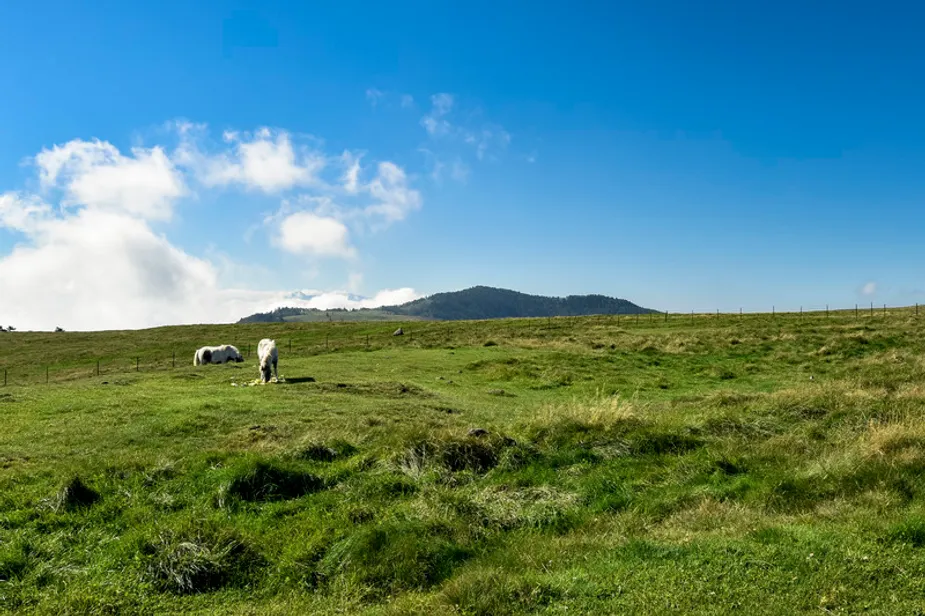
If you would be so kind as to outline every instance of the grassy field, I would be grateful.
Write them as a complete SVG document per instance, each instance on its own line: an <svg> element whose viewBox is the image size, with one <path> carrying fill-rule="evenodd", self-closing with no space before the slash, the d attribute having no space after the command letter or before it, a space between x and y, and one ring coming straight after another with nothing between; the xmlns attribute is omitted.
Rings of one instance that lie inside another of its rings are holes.
<svg viewBox="0 0 925 616"><path fill-rule="evenodd" d="M393 337L394 323L309 323L179 327L129 332L0 334L0 369L7 369L8 383L0 392L0 612L39 614L604 614L925 614L925 326L911 309L884 314L785 315L555 318L504 321L405 323L409 335ZM245 386L258 375L253 355L244 364L192 367L193 349L204 344L235 343L244 351L266 335L279 341L281 384Z"/></svg>

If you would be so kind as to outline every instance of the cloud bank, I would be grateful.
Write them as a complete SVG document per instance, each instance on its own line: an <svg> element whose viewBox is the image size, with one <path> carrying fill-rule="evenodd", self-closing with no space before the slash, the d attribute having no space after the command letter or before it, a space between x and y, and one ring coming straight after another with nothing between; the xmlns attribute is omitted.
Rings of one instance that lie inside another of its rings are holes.
<svg viewBox="0 0 925 616"><path fill-rule="evenodd" d="M283 129L260 128L252 132L225 131L219 145L209 140L206 126L179 122L172 124L177 146L134 147L124 153L108 141L75 139L43 150L29 159L38 189L0 191L0 233L11 235L15 245L7 254L0 254L0 324L26 329L121 329L173 324L234 321L245 315L285 305L326 308L353 308L405 302L418 296L413 289L384 290L367 299L337 291L318 293L309 298L280 291L258 291L222 285L220 266L208 258L193 256L169 240L157 226L172 220L177 209L207 191L233 191L279 196L284 204L279 213L263 222L275 248L306 259L356 260L359 251L351 242L352 227L375 232L404 219L423 204L404 169L388 160L362 165L363 153L325 153L316 140L298 138ZM352 274L350 285L361 279Z"/></svg>

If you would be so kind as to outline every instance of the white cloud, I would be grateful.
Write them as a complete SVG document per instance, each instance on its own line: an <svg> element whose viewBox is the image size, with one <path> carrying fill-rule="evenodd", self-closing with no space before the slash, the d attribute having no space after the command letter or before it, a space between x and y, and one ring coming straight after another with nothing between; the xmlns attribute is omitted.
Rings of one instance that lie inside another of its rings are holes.
<svg viewBox="0 0 925 616"><path fill-rule="evenodd" d="M177 121L169 125L181 143L170 153L162 146L134 148L124 154L109 142L75 140L44 150L32 159L42 194L19 191L0 192L0 228L15 231L23 239L0 259L0 321L24 329L50 329L58 325L70 330L135 328L171 324L235 321L243 316L282 305L301 305L287 292L238 288L241 284L265 286L269 277L281 275L261 263L237 262L208 243L203 256L191 255L151 227L154 222L168 220L185 197L195 197L191 186L202 192L213 186L236 186L273 193L293 188L304 189L264 222L275 245L281 250L311 257L356 258L357 252L350 240L352 226L382 228L421 206L421 199L402 167L385 160L365 167L357 153L327 156L284 131L259 130L253 133L226 130L218 147L205 141L206 125ZM310 301L331 306L360 307L402 302L417 297L412 288L381 291L370 299L359 299L341 291L321 293ZM362 273L352 271L348 286L355 291L362 283Z"/></svg>
<svg viewBox="0 0 925 616"><path fill-rule="evenodd" d="M290 296L277 298L272 303L274 308L281 307L313 308L321 310L338 309L342 308L349 309L374 308L402 304L422 297L412 288L401 288L397 289L388 289L380 291L370 298L357 298L349 293L341 291L327 292L318 292L314 291L306 293L310 297L306 299L294 299Z"/></svg>
<svg viewBox="0 0 925 616"><path fill-rule="evenodd" d="M22 329L63 326L67 329L122 328L171 323L187 323L216 317L208 296L217 290L214 269L209 263L186 254L152 231L144 221L126 214L83 208L76 215L45 221L40 232L33 235L31 245L20 245L0 261L0 296L10 300L0 303L0 321L15 324Z"/></svg>
<svg viewBox="0 0 925 616"><path fill-rule="evenodd" d="M366 152L345 150L338 156L327 156L318 151L302 148L300 156L289 135L284 131L273 132L261 128L252 138L244 137L239 132L225 131L225 140L235 145L236 150L211 153L204 151L202 136L188 130L181 133L181 145L173 155L180 165L189 169L206 187L235 183L269 192L276 192L298 186L303 189L296 199L285 200L280 211L264 220L264 226L278 225L286 215L298 211L298 207L308 205L304 210L324 218L334 218L341 222L378 230L405 218L410 212L420 208L422 201L419 191L413 188L403 168L391 161L381 161L372 166L376 173L368 182L363 179L370 169L362 164ZM316 250L303 247L296 251L292 250L293 243L277 242L280 247L303 254L321 254ZM454 164L452 177L461 178L468 174L464 165ZM338 254L347 255L350 251L331 251L329 245L323 252L328 255Z"/></svg>
<svg viewBox="0 0 925 616"><path fill-rule="evenodd" d="M484 128L477 134L468 134L466 138L466 142L475 145L477 158L482 161L490 151L499 150L503 150L510 144L511 138L510 134L503 129L498 127L492 128Z"/></svg>
<svg viewBox="0 0 925 616"><path fill-rule="evenodd" d="M305 147L299 148L294 147L289 132L262 128L250 136L231 131L224 132L224 140L232 145L232 149L215 155L202 154L194 143L186 142L178 152L180 160L192 168L199 181L207 187L234 185L240 185L248 189L272 193L277 193L298 187L306 187L319 184L318 174L327 166L327 158L321 153Z"/></svg>
<svg viewBox="0 0 925 616"><path fill-rule="evenodd" d="M368 88L365 93L367 99L374 108L385 95L385 93L375 88Z"/></svg>
<svg viewBox="0 0 925 616"><path fill-rule="evenodd" d="M63 145L44 150L35 157L34 161L39 170L41 183L46 188L61 188L65 194L61 205L86 207L125 212L150 220L167 220L171 219L173 202L187 192L182 176L162 148L133 148L130 156L123 156L113 144L99 140L87 141L76 139Z"/></svg>
<svg viewBox="0 0 925 616"><path fill-rule="evenodd" d="M52 208L35 195L16 193L11 192L0 195L0 227L5 227L16 231L28 233L36 231L40 224L52 217Z"/></svg>
<svg viewBox="0 0 925 616"><path fill-rule="evenodd" d="M279 227L279 235L276 240L279 246L290 253L323 257L352 258L356 256L356 250L349 243L349 231L343 223L333 218L319 216L310 212L297 212L284 218Z"/></svg>
<svg viewBox="0 0 925 616"><path fill-rule="evenodd" d="M414 100L413 96L408 94L401 95L401 108L410 108L414 106Z"/></svg>
<svg viewBox="0 0 925 616"><path fill-rule="evenodd" d="M421 120L421 124L432 137L438 137L451 135L455 131L454 127L445 117L452 109L454 102L454 98L451 94L445 93L441 93L431 96L431 100L432 108L430 114L424 116Z"/></svg>
<svg viewBox="0 0 925 616"><path fill-rule="evenodd" d="M407 177L402 168L390 162L381 162L378 166L378 171L376 176L369 184L367 188L370 194L377 202L365 208L367 214L381 216L387 224L404 219L410 212L420 208L422 202L419 192L408 186Z"/></svg>
<svg viewBox="0 0 925 616"><path fill-rule="evenodd" d="M356 194L360 188L359 177L361 169L360 162L363 154L355 155L346 151L342 154L341 158L346 169L341 177L341 181L344 188L349 194Z"/></svg>
<svg viewBox="0 0 925 616"><path fill-rule="evenodd" d="M152 231L145 222L124 214L84 209L74 215L47 221L41 233L33 236L31 245L18 246L0 262L0 323L14 325L21 330L48 329L58 326L70 330L118 329L211 322L233 322L244 316L284 306L327 308L357 308L396 304L420 297L410 288L380 291L371 298L358 299L343 291L321 292L307 300L294 298L290 292L228 288L220 270L229 266L194 257L173 245L163 236ZM362 276L351 274L351 285L359 285Z"/></svg>
<svg viewBox="0 0 925 616"><path fill-rule="evenodd" d="M436 184L441 184L447 175L453 180L464 184L468 179L470 172L469 166L458 157L451 161L439 158L434 152L426 148L419 148L418 151L426 156L427 161L426 165L430 168L430 177Z"/></svg>
<svg viewBox="0 0 925 616"><path fill-rule="evenodd" d="M861 290L862 295L869 296L874 295L877 290L877 282L870 281L863 286Z"/></svg>
<svg viewBox="0 0 925 616"><path fill-rule="evenodd" d="M399 166L390 162L380 162L376 167L376 174L367 184L359 180L359 168L352 163L342 180L346 191L344 195L302 195L296 199L285 200L277 212L264 218L263 224L275 234L273 243L287 252L311 257L356 258L357 252L349 240L350 229L380 231L405 218L423 205L420 193L411 187L405 171ZM353 202L343 202L339 197L349 197Z"/></svg>
<svg viewBox="0 0 925 616"><path fill-rule="evenodd" d="M431 100L433 107L433 114L439 117L446 115L452 108L454 104L454 95L447 93L439 93L432 96Z"/></svg>
<svg viewBox="0 0 925 616"><path fill-rule="evenodd" d="M455 97L448 93L439 93L431 96L431 111L422 117L420 122L432 140L452 143L461 143L473 148L478 160L493 159L495 152L499 152L507 148L511 141L511 134L499 125L486 123L473 125L473 118L482 115L479 110L463 114L466 119L463 123L456 123L455 117L451 120L451 115L456 116L453 112L457 105Z"/></svg>

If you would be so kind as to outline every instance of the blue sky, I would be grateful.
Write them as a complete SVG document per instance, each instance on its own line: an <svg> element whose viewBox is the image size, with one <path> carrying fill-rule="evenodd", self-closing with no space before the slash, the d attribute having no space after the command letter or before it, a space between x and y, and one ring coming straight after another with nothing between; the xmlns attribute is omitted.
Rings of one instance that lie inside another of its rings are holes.
<svg viewBox="0 0 925 616"><path fill-rule="evenodd" d="M0 83L8 84L0 102L0 320L28 327L107 328L235 319L255 310L293 302L286 294L299 289L323 293L312 305L345 304L348 291L384 302L483 284L549 295L604 293L664 311L769 310L925 302L925 285L921 278L925 145L925 46L918 31L925 10L913 3L758 2L544 3L530 2L404 3L96 2L81 9L71 2L7 3L0 10Z"/></svg>

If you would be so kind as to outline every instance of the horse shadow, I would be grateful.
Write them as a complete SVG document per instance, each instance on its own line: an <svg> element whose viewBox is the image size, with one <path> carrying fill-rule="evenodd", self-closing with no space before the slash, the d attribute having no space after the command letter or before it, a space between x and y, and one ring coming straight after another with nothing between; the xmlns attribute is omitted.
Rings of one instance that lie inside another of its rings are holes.
<svg viewBox="0 0 925 616"><path fill-rule="evenodd" d="M310 377L285 377L284 383L294 384L305 383L312 383L316 382L316 378L308 376Z"/></svg>

